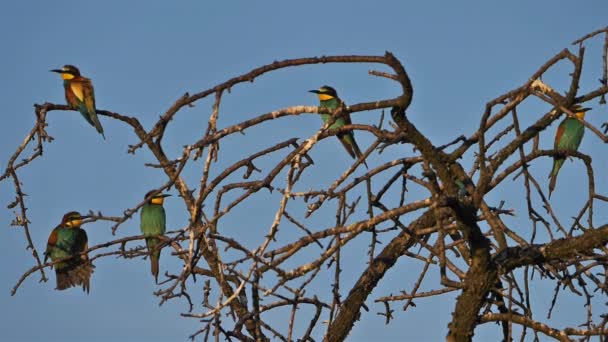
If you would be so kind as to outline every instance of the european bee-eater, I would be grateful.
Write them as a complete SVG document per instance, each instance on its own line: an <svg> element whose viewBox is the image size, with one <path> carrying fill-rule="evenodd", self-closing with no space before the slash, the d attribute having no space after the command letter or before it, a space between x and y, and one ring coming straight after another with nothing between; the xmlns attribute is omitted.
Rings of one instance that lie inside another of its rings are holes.
<svg viewBox="0 0 608 342"><path fill-rule="evenodd" d="M102 136L105 139L103 128L99 120L96 112L94 91L91 80L81 76L80 72L74 65L66 65L60 69L54 69L50 71L59 73L64 81L65 96L67 103L71 108L79 111L89 124L95 127L96 129Z"/></svg>
<svg viewBox="0 0 608 342"><path fill-rule="evenodd" d="M592 108L583 108L576 104L572 109L577 118L567 117L560 124L556 133L554 145L554 150L559 151L576 151L580 145L584 135L585 127L578 119L584 119L585 113ZM549 189L549 198L554 190L558 173L566 158L554 156L553 168L549 176L550 180Z"/></svg>
<svg viewBox="0 0 608 342"><path fill-rule="evenodd" d="M78 212L69 212L63 216L61 223L52 231L49 237L45 254L45 263L49 257L54 261L70 257L69 259L57 263L53 265L56 273L57 290L62 290L81 285L83 289L88 293L90 289L90 279L94 267L89 260L87 254L78 255L88 249L88 240L86 232L80 227L82 219Z"/></svg>
<svg viewBox="0 0 608 342"><path fill-rule="evenodd" d="M141 218L140 227L141 231L146 237L146 244L150 255L151 267L151 272L155 278L158 283L159 261L161 249L160 248L161 240L157 237L164 234L166 230L166 218L165 211L163 207L164 198L171 195L160 193L150 197L154 191L150 191L144 197L149 199L143 206L141 212Z"/></svg>
<svg viewBox="0 0 608 342"><path fill-rule="evenodd" d="M320 102L320 107L335 110L345 105L343 101L339 98L335 89L326 85L316 90L308 91L317 94ZM355 140L353 131L339 133L337 136L344 147L352 158L356 159L361 157L361 152ZM340 117L335 119L334 123L328 128L333 129L340 128L346 125L352 124L349 113L345 113ZM330 120L331 116L330 114L321 114L321 118L325 124ZM367 164L363 161L363 162L367 168Z"/></svg>

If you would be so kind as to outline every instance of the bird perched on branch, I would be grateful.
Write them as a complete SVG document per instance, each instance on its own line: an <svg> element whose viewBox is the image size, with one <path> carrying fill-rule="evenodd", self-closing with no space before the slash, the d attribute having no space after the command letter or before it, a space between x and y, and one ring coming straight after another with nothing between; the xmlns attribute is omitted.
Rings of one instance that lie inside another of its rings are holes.
<svg viewBox="0 0 608 342"><path fill-rule="evenodd" d="M77 212L73 211L64 215L61 222L51 233L48 239L47 246L45 253L45 263L50 256L52 261L63 260L53 265L56 273L57 290L63 290L71 287L80 286L88 293L90 289L90 278L93 272L94 267L89 260L87 254L80 254L88 249L88 240L86 232L80 227L82 220L81 215Z"/></svg>
<svg viewBox="0 0 608 342"><path fill-rule="evenodd" d="M320 102L320 107L335 110L341 107L345 107L343 101L339 98L335 89L329 86L324 85L317 90L308 91L317 94ZM336 135L346 150L353 159L360 158L362 154L355 140L353 131L343 132ZM349 113L344 112L340 117L336 118L333 124L328 128L333 129L341 128L346 125L352 124ZM329 114L321 114L321 117L324 123L328 123L333 116ZM367 167L365 160L363 164Z"/></svg>
<svg viewBox="0 0 608 342"><path fill-rule="evenodd" d="M579 105L574 105L571 111L575 114L576 118L570 117L566 117L560 124L557 130L555 138L554 147L554 151L576 151L580 145L583 137L585 128L583 124L579 119L583 120L587 111L592 108L584 108ZM554 156L553 168L549 176L550 180L549 187L549 198L555 187L557 176L565 160L565 157Z"/></svg>
<svg viewBox="0 0 608 342"><path fill-rule="evenodd" d="M163 207L164 198L172 195L159 193L154 195L155 190L148 192L144 197L148 200L143 206L141 212L141 218L140 227L141 231L146 237L146 243L150 257L151 265L151 272L155 278L155 281L158 282L159 265L159 261L161 250L161 240L159 236L164 234L166 230L166 218L165 211Z"/></svg>
<svg viewBox="0 0 608 342"><path fill-rule="evenodd" d="M64 81L65 96L67 103L71 108L79 111L89 124L95 127L96 129L102 136L105 140L103 129L96 112L94 90L90 79L81 76L80 72L74 65L66 65L60 69L54 69L50 71L59 73Z"/></svg>

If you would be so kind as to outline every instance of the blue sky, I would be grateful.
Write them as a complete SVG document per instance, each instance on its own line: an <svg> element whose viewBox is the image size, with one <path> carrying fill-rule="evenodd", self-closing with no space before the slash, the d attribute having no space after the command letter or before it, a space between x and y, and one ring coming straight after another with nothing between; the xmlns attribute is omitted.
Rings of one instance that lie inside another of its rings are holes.
<svg viewBox="0 0 608 342"><path fill-rule="evenodd" d="M47 71L72 63L94 82L98 108L137 117L147 129L182 93L201 91L251 69L281 59L327 55L394 53L406 66L416 90L408 115L421 131L439 145L475 130L486 102L524 83L541 64L584 34L607 25L608 2L604 0L574 1L513 1L508 4L484 1L441 2L370 1L236 2L169 1L112 1L101 2L63 1L4 2L0 7L0 64L4 68L0 83L4 125L0 125L0 164L2 168L35 121L32 104L46 102L63 103L63 89L57 75ZM13 217L12 210L0 210L0 243L2 276L0 280L0 340L92 340L184 340L199 327L197 321L179 317L187 308L179 299L159 307L147 260L99 259L88 297L78 290L54 292L54 274L48 283L39 283L37 274L29 278L12 298L9 291L23 272L34 265L21 230L8 226ZM46 147L45 154L19 173L24 185L34 244L42 252L50 231L68 210L99 211L112 216L138 203L147 191L167 181L157 170L143 167L154 158L143 150L133 156L125 152L137 140L129 128L104 116L101 120L106 132L106 142L75 112L52 112L48 119L48 133L56 139ZM320 65L284 70L256 79L255 83L240 85L224 98L219 125L223 127L272 110L295 105L316 105L316 99L305 91L327 84L333 85L348 104L393 96L399 90L390 82L367 75L370 65ZM405 336L415 339L443 340L454 304L449 300L420 300L412 311L398 313L392 324L384 327L383 318L374 313L383 308L368 301L373 307L354 328L349 339L358 342L373 337L396 341ZM243 137L236 137L223 144L225 165L245 157L242 152L267 147L281 136L307 138L320 126L320 120L310 114L270 124ZM206 99L178 114L165 138L167 153L177 157L183 145L203 134L212 104ZM325 177L309 179L310 184L329 182L351 164L338 143L327 138L313 153L316 163L327 166ZM564 181L581 176L580 169L567 162L560 176L562 187L553 195L562 199L555 205L566 222L581 207L581 197L567 195L581 185ZM386 282L372 294L372 298L399 292L416 272L402 261L387 276ZM581 92L596 87L600 64L599 39L589 45ZM225 222L227 230L237 233L252 220L250 212L266 209L262 204L247 204ZM184 207L175 196L166 203L169 229L181 228L187 223ZM596 157L596 173L605 168L601 142L588 133L580 149ZM109 224L97 223L86 226L92 245L112 238ZM492 194L493 200L507 199L506 207L517 207L522 192L508 191ZM15 198L12 182L0 182L0 202L5 206ZM569 66L561 73L549 74L545 80L563 90ZM138 235L139 222L137 218L119 229L118 236ZM355 280L364 265L345 264L346 284ZM377 123L377 113L358 113L352 117L354 122ZM500 330L490 326L478 329L476 337L492 339ZM551 163L544 159L533 169L543 181ZM598 125L605 120L603 107L590 114L587 120ZM257 236L264 235L272 217L261 216ZM526 123L547 106L532 103ZM553 126L542 138L543 147L550 148ZM331 210L312 220L323 228ZM525 210L512 223L529 226ZM368 146L374 139L359 132L360 145ZM372 162L400 156L396 153L372 157ZM566 315L557 315L549 322L558 328ZM607 190L606 181L598 177L598 190ZM597 210L596 222L604 222L608 217ZM537 317L545 318L546 310L537 309ZM167 261L162 268L180 267ZM539 295L538 306L547 300ZM196 169L186 175L196 178ZM543 283L548 292L554 287ZM256 235L253 227L246 234Z"/></svg>

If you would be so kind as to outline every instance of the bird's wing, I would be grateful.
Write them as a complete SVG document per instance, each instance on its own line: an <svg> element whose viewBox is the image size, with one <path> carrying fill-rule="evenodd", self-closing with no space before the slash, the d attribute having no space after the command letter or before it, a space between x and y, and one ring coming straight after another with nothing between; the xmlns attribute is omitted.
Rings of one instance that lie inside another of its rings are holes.
<svg viewBox="0 0 608 342"><path fill-rule="evenodd" d="M89 79L85 79L82 83L82 87L85 105L89 113L96 113L95 100L93 87L91 82Z"/></svg>
<svg viewBox="0 0 608 342"><path fill-rule="evenodd" d="M348 133L339 134L337 135L340 141L350 156L354 159L358 158L356 150L354 146L356 146L356 143L352 134L352 132L348 132Z"/></svg>
<svg viewBox="0 0 608 342"><path fill-rule="evenodd" d="M557 148L561 149L572 150L577 150L582 140L584 132L584 125L576 119L571 118L564 124L557 147Z"/></svg>
<svg viewBox="0 0 608 342"><path fill-rule="evenodd" d="M72 84L71 82L64 85L65 89L65 95L66 101L71 108L73 109L77 109L79 105L79 101L76 95L72 89Z"/></svg>
<svg viewBox="0 0 608 342"><path fill-rule="evenodd" d="M60 227L55 227L49 236L45 253L45 257L44 261L47 262L46 261L50 256L51 251L57 242L58 236L58 228Z"/></svg>
<svg viewBox="0 0 608 342"><path fill-rule="evenodd" d="M560 142L565 131L567 118L566 119L562 121L558 127L555 137L554 145L554 149L556 149L560 147Z"/></svg>
<svg viewBox="0 0 608 342"><path fill-rule="evenodd" d="M340 101L339 106L340 110L342 111L342 115L341 116L343 119L346 125L351 125L352 123L350 116L350 113L346 110L346 106L344 102L342 100L338 100Z"/></svg>
<svg viewBox="0 0 608 342"><path fill-rule="evenodd" d="M83 84L80 80L74 80L70 82L70 89L76 98L82 103L84 99Z"/></svg>
<svg viewBox="0 0 608 342"><path fill-rule="evenodd" d="M345 113L343 116L344 120L346 125L351 125L352 123L350 116L350 114L349 113Z"/></svg>
<svg viewBox="0 0 608 342"><path fill-rule="evenodd" d="M74 252L76 253L80 253L86 250L87 248L88 242L88 238L86 232L81 228L79 228L76 236L74 248Z"/></svg>

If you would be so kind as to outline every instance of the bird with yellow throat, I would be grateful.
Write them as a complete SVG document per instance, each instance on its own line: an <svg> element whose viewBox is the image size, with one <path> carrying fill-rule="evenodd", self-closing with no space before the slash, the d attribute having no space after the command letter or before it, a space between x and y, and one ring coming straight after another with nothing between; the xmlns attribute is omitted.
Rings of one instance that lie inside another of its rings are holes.
<svg viewBox="0 0 608 342"><path fill-rule="evenodd" d="M317 94L319 101L319 107L334 110L345 106L334 88L325 85L316 90L310 90L309 92ZM354 132L352 131L338 133L337 136L347 152L353 159L361 158L362 154L360 149L355 139ZM332 129L340 128L346 125L350 125L352 124L349 112L343 114L335 119L329 128ZM332 115L323 113L321 117L324 123L328 123L331 119ZM363 160L363 164L367 167L365 160Z"/></svg>
<svg viewBox="0 0 608 342"><path fill-rule="evenodd" d="M161 236L166 232L166 216L164 208L163 209L164 198L170 196L169 194L155 193L157 191L150 191L145 196L146 202L143 206L141 212L140 230L145 237L146 243L150 257L151 265L151 272L154 277L156 282L158 282L159 266L159 262L161 251Z"/></svg>
<svg viewBox="0 0 608 342"><path fill-rule="evenodd" d="M100 122L96 111L94 91L91 79L81 76L79 69L72 65L66 65L59 69L54 69L50 71L59 73L63 81L65 91L65 95L67 103L71 109L78 110L89 124L91 124L102 136L105 139L103 128Z"/></svg>
<svg viewBox="0 0 608 342"><path fill-rule="evenodd" d="M72 211L64 215L61 222L57 227L53 229L48 239L47 246L45 253L45 263L49 257L53 261L56 275L57 290L63 290L71 287L80 286L88 293L90 288L90 278L93 272L94 267L90 262L87 253L83 254L88 248L88 240L86 232L81 228L82 218L78 212Z"/></svg>
<svg viewBox="0 0 608 342"><path fill-rule="evenodd" d="M581 121L585 118L585 113L592 108L584 108L579 105L574 105L571 110L575 115L577 117L568 117L563 120L558 127L555 137L554 144L554 150L559 151L576 151L581 144L585 129L584 125ZM549 189L549 198L555 187L558 174L566 158L564 157L553 156L554 161L552 169L549 175L550 180Z"/></svg>

